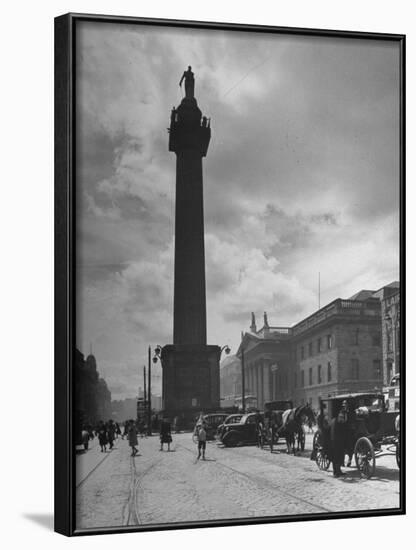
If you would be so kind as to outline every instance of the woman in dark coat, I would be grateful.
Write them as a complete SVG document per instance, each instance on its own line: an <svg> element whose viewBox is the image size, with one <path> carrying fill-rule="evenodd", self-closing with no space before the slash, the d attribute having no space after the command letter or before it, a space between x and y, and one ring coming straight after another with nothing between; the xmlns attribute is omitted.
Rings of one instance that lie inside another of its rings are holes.
<svg viewBox="0 0 416 550"><path fill-rule="evenodd" d="M345 451L346 451L348 434L348 416L347 403L344 399L342 403L341 409L336 417L331 422L330 428L331 446L331 454L333 465L333 472L335 477L339 477L344 474L341 470L341 466L344 465Z"/></svg>
<svg viewBox="0 0 416 550"><path fill-rule="evenodd" d="M131 457L132 456L136 456L139 450L135 447L138 445L137 431L138 431L134 422L135 421L130 421L130 424L128 430L128 438L129 444L132 449Z"/></svg>
<svg viewBox="0 0 416 550"><path fill-rule="evenodd" d="M110 448L111 451L112 447L113 449L114 443L116 428L114 423L113 420L109 420L107 427L107 435Z"/></svg>
<svg viewBox="0 0 416 550"><path fill-rule="evenodd" d="M106 426L102 423L101 422L98 428L98 435L99 443L101 448L101 452L106 452L106 446L108 442L107 435Z"/></svg>
<svg viewBox="0 0 416 550"><path fill-rule="evenodd" d="M171 426L170 422L166 419L164 418L161 423L160 428L160 442L161 444L160 451L163 451L163 447L164 443L167 443L168 447L168 451L170 451L170 443L172 442L171 431Z"/></svg>

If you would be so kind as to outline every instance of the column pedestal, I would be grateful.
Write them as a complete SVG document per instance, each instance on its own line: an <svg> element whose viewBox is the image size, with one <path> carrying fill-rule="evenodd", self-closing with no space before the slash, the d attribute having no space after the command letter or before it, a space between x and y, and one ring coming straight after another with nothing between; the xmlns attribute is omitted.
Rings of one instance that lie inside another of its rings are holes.
<svg viewBox="0 0 416 550"><path fill-rule="evenodd" d="M187 419L193 419L200 412L211 412L218 411L220 404L220 390L219 363L221 351L220 347L215 345L167 345L162 348L161 356L163 371L163 405L164 413L171 418L177 415Z"/></svg>

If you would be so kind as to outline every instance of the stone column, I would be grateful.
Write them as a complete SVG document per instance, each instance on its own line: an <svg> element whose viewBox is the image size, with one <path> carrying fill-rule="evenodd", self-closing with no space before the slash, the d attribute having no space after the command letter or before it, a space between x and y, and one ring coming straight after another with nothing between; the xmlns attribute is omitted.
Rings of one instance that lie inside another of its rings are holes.
<svg viewBox="0 0 416 550"><path fill-rule="evenodd" d="M269 369L269 365L267 361L263 361L262 369L263 371L263 403L267 401L270 401L270 379L269 377L270 373Z"/></svg>

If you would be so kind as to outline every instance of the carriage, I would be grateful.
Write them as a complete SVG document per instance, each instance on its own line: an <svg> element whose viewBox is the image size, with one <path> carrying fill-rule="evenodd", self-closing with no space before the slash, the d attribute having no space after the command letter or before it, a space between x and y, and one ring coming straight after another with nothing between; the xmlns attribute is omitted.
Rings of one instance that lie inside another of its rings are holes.
<svg viewBox="0 0 416 550"><path fill-rule="evenodd" d="M343 402L347 401L347 430L349 446L344 450L349 456L349 465L354 454L356 466L361 476L368 479L374 474L376 459L388 455L395 455L398 467L400 467L400 444L399 421L397 412L388 412L383 393L362 393L346 394L320 400L320 411L318 417L318 429L314 436L312 457L321 470L327 470L331 462L331 450L330 425L332 420L339 414Z"/></svg>

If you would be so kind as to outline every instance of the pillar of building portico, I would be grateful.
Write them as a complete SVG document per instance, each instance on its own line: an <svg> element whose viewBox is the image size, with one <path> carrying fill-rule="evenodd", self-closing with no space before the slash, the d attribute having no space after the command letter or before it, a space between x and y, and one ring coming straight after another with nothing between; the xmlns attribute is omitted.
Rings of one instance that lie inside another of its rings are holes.
<svg viewBox="0 0 416 550"><path fill-rule="evenodd" d="M254 363L254 372L256 379L256 388L257 404L257 408L259 405L261 396L260 393L260 378L259 367L257 363L258 362Z"/></svg>
<svg viewBox="0 0 416 550"><path fill-rule="evenodd" d="M263 361L262 363L263 379L263 403L271 400L270 397L270 369L269 365L267 361Z"/></svg>
<svg viewBox="0 0 416 550"><path fill-rule="evenodd" d="M261 361L260 360L258 364L259 382L260 404L260 408L263 408L264 400L264 379L263 366Z"/></svg>

